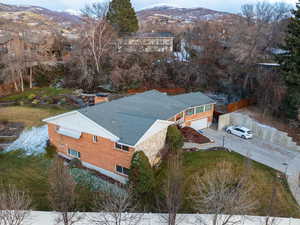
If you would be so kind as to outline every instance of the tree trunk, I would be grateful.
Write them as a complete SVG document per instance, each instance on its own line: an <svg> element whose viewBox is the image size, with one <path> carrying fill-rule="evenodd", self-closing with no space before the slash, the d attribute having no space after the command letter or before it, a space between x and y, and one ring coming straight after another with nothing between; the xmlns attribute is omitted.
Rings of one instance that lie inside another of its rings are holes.
<svg viewBox="0 0 300 225"><path fill-rule="evenodd" d="M30 75L29 80L30 84L30 88L31 90L33 86L32 81L33 83L32 79L33 73L33 69L34 68L30 67Z"/></svg>
<svg viewBox="0 0 300 225"><path fill-rule="evenodd" d="M19 92L19 87L18 89L17 81L14 81L14 85L16 92Z"/></svg>
<svg viewBox="0 0 300 225"><path fill-rule="evenodd" d="M176 225L176 212L174 213L170 213L169 216L169 220L168 225Z"/></svg>
<svg viewBox="0 0 300 225"><path fill-rule="evenodd" d="M21 92L24 92L24 81L23 76L21 70L19 73L20 80Z"/></svg>

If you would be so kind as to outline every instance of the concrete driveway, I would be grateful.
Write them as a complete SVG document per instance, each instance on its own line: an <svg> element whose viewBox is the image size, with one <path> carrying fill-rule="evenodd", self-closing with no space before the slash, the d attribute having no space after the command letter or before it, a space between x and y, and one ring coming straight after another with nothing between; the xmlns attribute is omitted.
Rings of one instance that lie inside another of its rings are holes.
<svg viewBox="0 0 300 225"><path fill-rule="evenodd" d="M287 169L286 163L289 164L298 154L295 152L287 151L285 148L271 144L254 137L254 138L249 140L245 140L239 137L227 133L223 131L217 131L209 128L204 130L204 134L216 142L212 144L204 147L208 147L223 146L223 138L224 140L224 147L236 152L253 160L259 162L284 173L285 173Z"/></svg>
<svg viewBox="0 0 300 225"><path fill-rule="evenodd" d="M300 166L300 152L287 150L283 147L269 143L260 139L256 137L250 140L245 140L232 134L228 134L224 131L218 131L210 128L203 131L204 135L216 141L212 144L201 146L202 149L223 146L227 148L244 156L258 162L268 166L286 174L288 177L289 184L292 192L300 205L300 188L298 184L299 180Z"/></svg>

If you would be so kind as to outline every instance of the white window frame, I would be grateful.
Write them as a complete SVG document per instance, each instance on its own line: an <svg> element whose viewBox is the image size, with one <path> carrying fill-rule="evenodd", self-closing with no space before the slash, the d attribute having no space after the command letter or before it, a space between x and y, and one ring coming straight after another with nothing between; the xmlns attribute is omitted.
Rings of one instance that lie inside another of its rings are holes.
<svg viewBox="0 0 300 225"><path fill-rule="evenodd" d="M191 116L195 115L195 108L190 108L186 110L185 113L186 116ZM186 113L190 110L193 110L193 114L188 114Z"/></svg>
<svg viewBox="0 0 300 225"><path fill-rule="evenodd" d="M130 151L130 147L126 145L116 142L115 145L115 149L119 151L128 152ZM123 147L129 148L127 149L129 150L124 150ZM121 148L117 147L118 144L119 146L120 144Z"/></svg>
<svg viewBox="0 0 300 225"><path fill-rule="evenodd" d="M76 158L80 159L81 157L81 153L77 151L74 149L68 148L68 155L74 158ZM72 150L74 154L75 152L76 154L76 155L71 153Z"/></svg>
<svg viewBox="0 0 300 225"><path fill-rule="evenodd" d="M196 114L198 114L206 112L205 110L206 106L204 105L196 107ZM198 107L199 108L202 108L202 111L201 112L197 112Z"/></svg>
<svg viewBox="0 0 300 225"><path fill-rule="evenodd" d="M97 143L99 141L98 136L96 136L94 135L92 139L93 139L93 143Z"/></svg>
<svg viewBox="0 0 300 225"><path fill-rule="evenodd" d="M208 104L206 105L205 106L205 112L207 112L211 111L213 107L212 104ZM209 111L208 109L207 111L207 107L210 107Z"/></svg>
<svg viewBox="0 0 300 225"><path fill-rule="evenodd" d="M128 176L129 174L124 173L124 169L126 169L129 173L129 169L124 167L120 165L116 165L115 168L116 168L116 172L119 174L121 174L125 176ZM120 167L122 170L122 172L118 171L118 167Z"/></svg>

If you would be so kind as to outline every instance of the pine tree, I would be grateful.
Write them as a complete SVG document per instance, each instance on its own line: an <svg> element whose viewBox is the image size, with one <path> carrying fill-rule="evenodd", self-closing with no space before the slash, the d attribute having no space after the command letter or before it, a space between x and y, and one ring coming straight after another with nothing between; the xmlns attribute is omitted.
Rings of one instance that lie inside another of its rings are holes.
<svg viewBox="0 0 300 225"><path fill-rule="evenodd" d="M293 10L293 17L291 18L286 32L285 45L280 47L285 51L285 53L277 57L278 60L281 65L281 70L287 86L288 90L286 101L286 109L289 116L295 118L297 114L300 107L300 0L299 1L296 6L296 10Z"/></svg>
<svg viewBox="0 0 300 225"><path fill-rule="evenodd" d="M139 151L135 152L132 158L130 171L129 176L129 183L133 190L136 199L138 199L142 206L148 209L150 209L154 199L153 195L153 191L155 183L154 171L153 170L150 163L148 158L143 151Z"/></svg>
<svg viewBox="0 0 300 225"><path fill-rule="evenodd" d="M139 28L138 24L138 20L135 12L130 1L131 0L112 0L109 5L107 16L108 21L115 27L120 34L137 32Z"/></svg>

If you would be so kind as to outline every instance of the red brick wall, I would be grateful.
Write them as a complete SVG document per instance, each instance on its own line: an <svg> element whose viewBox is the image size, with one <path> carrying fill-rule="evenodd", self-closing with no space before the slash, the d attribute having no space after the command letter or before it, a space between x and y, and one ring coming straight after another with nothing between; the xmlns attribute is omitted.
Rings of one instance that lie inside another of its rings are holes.
<svg viewBox="0 0 300 225"><path fill-rule="evenodd" d="M130 152L121 151L115 149L115 143L107 139L98 136L98 142L93 144L93 135L89 134L83 133L80 139L75 139L65 136L61 135L56 132L56 125L48 124L48 127L50 142L57 148L58 152L68 155L68 149L70 148L80 152L82 161L115 173L116 173L116 164L130 169L131 159L135 149L130 148Z"/></svg>

